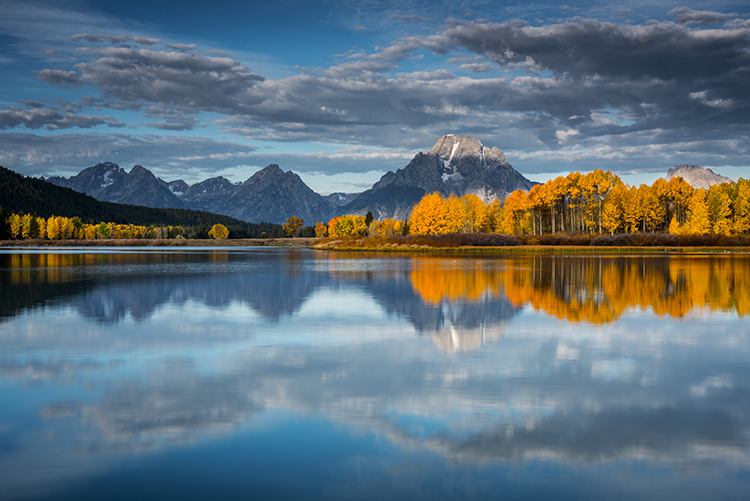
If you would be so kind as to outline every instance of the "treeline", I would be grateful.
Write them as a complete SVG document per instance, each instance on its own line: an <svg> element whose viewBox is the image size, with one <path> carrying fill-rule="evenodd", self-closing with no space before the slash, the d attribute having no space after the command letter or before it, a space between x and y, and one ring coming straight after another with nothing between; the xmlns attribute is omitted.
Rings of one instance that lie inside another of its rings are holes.
<svg viewBox="0 0 750 501"><path fill-rule="evenodd" d="M151 228L182 227L187 238L209 238L209 232L215 224L223 224L229 231L229 238L283 237L284 233L280 225L272 223L250 223L226 216L203 211L168 208L152 208L99 201L88 195L66 188L53 185L43 180L24 176L0 166L0 205L8 212L0 217L0 239L9 237L10 230L7 224L3 226L9 214L29 215L46 220L53 216L79 219L83 224L98 225L103 221L121 226L138 226Z"/></svg>
<svg viewBox="0 0 750 501"><path fill-rule="evenodd" d="M659 179L651 185L629 186L610 171L596 170L588 174L572 173L535 186L527 193L521 190L514 191L504 201L496 200L489 204L472 194L445 198L437 192L425 195L413 209L407 222L389 220L368 222L364 216L347 215L332 219L327 226L319 225L317 236L375 235L391 234L438 235L457 233L499 233L508 235L541 237L558 235L581 236L657 233L683 236L718 235L747 235L750 231L750 181L742 179L736 182L713 185L709 190L692 188L683 178Z"/></svg>

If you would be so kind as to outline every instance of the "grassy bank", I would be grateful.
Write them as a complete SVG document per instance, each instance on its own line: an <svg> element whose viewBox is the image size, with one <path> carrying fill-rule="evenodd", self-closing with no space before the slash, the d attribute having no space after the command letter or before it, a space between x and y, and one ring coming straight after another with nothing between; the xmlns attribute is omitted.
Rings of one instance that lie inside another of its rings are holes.
<svg viewBox="0 0 750 501"><path fill-rule="evenodd" d="M10 240L0 241L0 247L115 247L190 247L195 246L208 247L261 246L290 247L310 247L318 240L314 238L269 238L267 239L229 239L225 240L203 239L123 239L67 240L49 240L45 239L29 240Z"/></svg>
<svg viewBox="0 0 750 501"><path fill-rule="evenodd" d="M745 237L713 235L693 236L679 236L664 234L634 234L595 236L578 236L556 235L518 237L510 235L474 233L460 233L444 235L421 235L332 238L320 239L312 247L318 249L392 252L411 252L442 251L462 253L523 253L546 254L595 253L649 253L668 252L672 253L709 252L750 252L750 238Z"/></svg>

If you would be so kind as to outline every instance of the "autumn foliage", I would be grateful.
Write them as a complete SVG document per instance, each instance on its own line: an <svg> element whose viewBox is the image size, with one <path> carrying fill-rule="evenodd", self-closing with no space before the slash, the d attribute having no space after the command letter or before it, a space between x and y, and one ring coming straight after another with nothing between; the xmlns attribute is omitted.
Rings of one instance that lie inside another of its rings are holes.
<svg viewBox="0 0 750 501"><path fill-rule="evenodd" d="M436 235L460 232L492 232L517 235L593 235L633 233L670 233L676 235L742 235L750 232L750 181L742 179L736 182L714 185L709 190L695 189L681 178L659 179L653 185L628 186L617 176L608 171L596 170L585 175L577 172L535 186L527 193L521 190L513 191L503 202L496 200L488 205L474 195L444 197L437 192L426 195L413 209L409 222L410 234Z"/></svg>
<svg viewBox="0 0 750 501"><path fill-rule="evenodd" d="M34 239L51 240L136 239L149 238L166 239L182 237L185 232L184 228L180 226L151 227L128 224L105 223L93 224L85 224L77 217L72 218L55 216L47 218L38 217L28 214L23 215L11 214L6 220L10 239L18 240Z"/></svg>

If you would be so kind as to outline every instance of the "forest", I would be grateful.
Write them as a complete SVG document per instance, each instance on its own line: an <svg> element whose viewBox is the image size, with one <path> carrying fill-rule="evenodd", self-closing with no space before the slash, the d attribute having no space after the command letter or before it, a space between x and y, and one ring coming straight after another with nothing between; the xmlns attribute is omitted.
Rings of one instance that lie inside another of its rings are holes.
<svg viewBox="0 0 750 501"><path fill-rule="evenodd" d="M503 201L496 200L489 204L472 194L445 198L438 192L425 195L413 209L407 222L388 220L367 222L365 216L345 215L332 219L326 228L322 224L316 228L318 236L375 235L439 235L457 233L498 233L510 235L612 235L628 233L667 233L673 235L747 235L750 230L750 181L742 179L736 182L713 185L707 190L694 188L680 177L667 181L661 178L650 185L628 186L616 175L608 171L596 170L586 174L576 172L533 186L528 193L517 189Z"/></svg>

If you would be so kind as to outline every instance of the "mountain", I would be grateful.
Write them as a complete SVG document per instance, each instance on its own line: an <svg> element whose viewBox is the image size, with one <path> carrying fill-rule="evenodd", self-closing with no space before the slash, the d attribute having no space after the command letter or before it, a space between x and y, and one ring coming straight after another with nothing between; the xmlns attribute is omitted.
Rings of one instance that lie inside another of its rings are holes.
<svg viewBox="0 0 750 501"><path fill-rule="evenodd" d="M430 152L419 152L406 167L395 172L388 172L370 189L339 209L340 213L364 214L370 210L377 219L395 217L401 219L407 219L411 209L425 194L437 191L446 197L453 193L459 196L471 193L488 202L497 199L503 199L511 192L518 189L528 191L535 183L527 179L513 168L506 160L502 151L495 147L489 148L473 137L447 135L440 138Z"/></svg>
<svg viewBox="0 0 750 501"><path fill-rule="evenodd" d="M58 186L70 188L92 196L101 201L155 207L185 208L221 214L249 222L284 223L290 216L299 216L309 225L319 221L328 221L333 213L335 205L313 191L292 171L284 172L278 165L272 164L256 173L243 183L234 183L221 176L190 185L181 180L167 182L158 178L146 168L136 164L129 174L116 163L106 162L85 169L72 178L52 177L46 180Z"/></svg>
<svg viewBox="0 0 750 501"><path fill-rule="evenodd" d="M496 147L488 148L475 138L446 135L439 139L430 152L419 152L405 168L386 173L371 189L359 194L333 193L324 197L314 192L294 173L273 164L259 171L242 183L234 183L222 177L211 178L191 186L182 180L167 182L158 178L142 166L136 165L129 173L114 163L106 162L87 168L71 178L51 177L48 181L92 196L101 201L156 207L184 208L222 214L245 221L283 223L291 216L299 216L309 226L319 221L326 222L335 214L365 214L370 210L377 219L395 217L406 220L412 208L425 194L437 191L447 197L452 193L461 196L471 192L486 202L503 198L516 189L529 190L534 184L519 173L507 162L502 151Z"/></svg>
<svg viewBox="0 0 750 501"><path fill-rule="evenodd" d="M220 223L229 228L233 237L242 238L260 237L264 232L267 236L282 236L283 232L280 226L275 224L253 224L223 215L215 214L203 211L169 208L155 208L99 201L91 196L69 188L55 185L44 180L24 176L0 166L0 203L5 211L18 214L33 214L46 218L51 216L78 217L85 223L113 222L118 224L155 225L166 225L189 227L203 227L205 232L214 224ZM110 166L109 170L114 176L118 175Z"/></svg>
<svg viewBox="0 0 750 501"><path fill-rule="evenodd" d="M326 199L309 188L298 175L290 171L285 172L278 165L272 164L257 172L243 183L235 185L222 178L215 178L199 183L200 189L193 190L195 185L182 198L189 206L199 205L208 210L247 221L263 221L277 223L284 223L288 217L298 216L309 226L318 221L328 221L333 211L333 207Z"/></svg>
<svg viewBox="0 0 750 501"><path fill-rule="evenodd" d="M681 177L689 184L695 188L700 188L707 189L714 184L729 183L734 182L730 178L716 174L712 170L695 165L681 165L669 169L667 175L666 180L668 181L673 178Z"/></svg>
<svg viewBox="0 0 750 501"><path fill-rule="evenodd" d="M185 204L176 196L166 183L157 178L153 173L138 164L128 173L115 163L105 162L83 170L77 175L70 178L58 177L50 177L47 181L58 186L67 187L92 196L101 201L160 208L186 208Z"/></svg>

